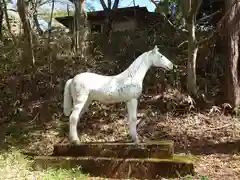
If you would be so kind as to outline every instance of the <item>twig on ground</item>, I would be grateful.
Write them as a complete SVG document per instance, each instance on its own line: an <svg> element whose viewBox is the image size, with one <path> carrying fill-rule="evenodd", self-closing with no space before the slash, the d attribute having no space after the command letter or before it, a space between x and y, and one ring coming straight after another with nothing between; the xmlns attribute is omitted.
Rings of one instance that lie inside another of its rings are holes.
<svg viewBox="0 0 240 180"><path fill-rule="evenodd" d="M30 123L35 122L38 118L40 114L39 111L30 122Z"/></svg>
<svg viewBox="0 0 240 180"><path fill-rule="evenodd" d="M208 115L210 115L215 112L216 114L216 112L220 113L221 112L221 108L217 106L212 106L212 107L209 112Z"/></svg>
<svg viewBox="0 0 240 180"><path fill-rule="evenodd" d="M208 131L218 130L231 126L233 124L226 124L224 125L219 127L206 129L205 132Z"/></svg>
<svg viewBox="0 0 240 180"><path fill-rule="evenodd" d="M6 86L8 84L0 83L0 86Z"/></svg>

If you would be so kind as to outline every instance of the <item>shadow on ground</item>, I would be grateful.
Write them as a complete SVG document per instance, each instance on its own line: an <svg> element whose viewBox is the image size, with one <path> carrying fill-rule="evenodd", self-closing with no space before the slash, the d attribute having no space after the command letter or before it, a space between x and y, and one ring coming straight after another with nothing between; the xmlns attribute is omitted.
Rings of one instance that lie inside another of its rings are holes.
<svg viewBox="0 0 240 180"><path fill-rule="evenodd" d="M150 140L175 140L175 153L191 153L197 155L204 154L225 153L230 154L240 152L240 122L231 117L226 117L221 115L212 117L202 114L191 113L180 116L175 116L170 113L162 113L160 108L150 106L141 102L138 111L138 118L140 122L138 126L139 135L143 141ZM63 117L61 103L59 103L61 98L52 97L51 103L46 102L42 103L41 108L37 108L37 111L34 116L22 116L20 112L16 113L12 120L6 121L0 128L0 142L1 148L5 148L14 147L33 154L45 155L51 153L54 144L68 141L68 117ZM110 105L106 106L92 105L87 113L81 118L78 126L79 136L81 141L88 142L96 141L100 142L107 141L130 141L131 139L129 135L126 109L124 103L120 104ZM51 107L55 100L55 107ZM230 126L223 126L228 123Z"/></svg>
<svg viewBox="0 0 240 180"><path fill-rule="evenodd" d="M203 155L218 154L216 153L223 154L236 154L240 153L240 140L234 140L236 141L220 143L213 144L207 143L202 145L202 146L196 147L192 147L187 151L190 151L191 154L198 155ZM184 152L180 150L179 152Z"/></svg>

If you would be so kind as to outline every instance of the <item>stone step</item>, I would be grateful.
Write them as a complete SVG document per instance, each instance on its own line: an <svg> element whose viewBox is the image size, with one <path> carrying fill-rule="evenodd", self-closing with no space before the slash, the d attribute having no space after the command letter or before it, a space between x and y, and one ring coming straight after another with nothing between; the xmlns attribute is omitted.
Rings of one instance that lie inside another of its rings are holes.
<svg viewBox="0 0 240 180"><path fill-rule="evenodd" d="M97 142L91 143L84 143L79 145L63 144L55 145L54 148L52 156L63 156L82 157L87 156L96 157L100 157L123 158L169 158L173 156L174 152L174 142L172 141L149 141L151 142L139 143L141 144L129 143L104 142L95 143Z"/></svg>
<svg viewBox="0 0 240 180"><path fill-rule="evenodd" d="M107 178L125 179L126 178L149 179L160 179L160 177L171 178L180 177L178 176L194 175L194 167L193 163L195 160L195 158L191 156L178 156L174 155L172 158L164 159L148 158L144 159L130 158L132 159L117 158L113 158L99 157L101 158L93 157L63 157L43 156L39 156L35 157L34 164L35 169L52 167L53 168L61 168L68 169L80 167L80 169L83 173L87 173L91 175L91 176Z"/></svg>

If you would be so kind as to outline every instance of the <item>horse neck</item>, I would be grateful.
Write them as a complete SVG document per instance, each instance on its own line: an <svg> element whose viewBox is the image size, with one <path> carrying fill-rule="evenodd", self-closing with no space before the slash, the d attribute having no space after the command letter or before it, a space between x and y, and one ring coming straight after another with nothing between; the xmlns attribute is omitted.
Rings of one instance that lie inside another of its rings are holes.
<svg viewBox="0 0 240 180"><path fill-rule="evenodd" d="M152 65L148 59L148 53L146 52L139 56L125 71L118 75L125 78L128 77L127 79L130 78L134 81L135 80L141 82L142 82L146 74L146 73L151 66Z"/></svg>

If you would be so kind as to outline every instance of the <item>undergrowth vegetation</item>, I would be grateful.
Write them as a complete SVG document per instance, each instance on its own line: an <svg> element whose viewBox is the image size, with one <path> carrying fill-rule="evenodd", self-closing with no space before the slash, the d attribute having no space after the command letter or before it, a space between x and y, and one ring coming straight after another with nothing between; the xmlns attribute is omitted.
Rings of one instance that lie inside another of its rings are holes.
<svg viewBox="0 0 240 180"><path fill-rule="evenodd" d="M12 149L6 152L1 152L0 157L0 179L3 180L17 179L18 180L32 180L30 179L39 180L61 180L70 179L79 180L88 179L88 175L82 174L80 170L76 168L76 169L69 170L61 169L53 169L39 170L33 169L32 164L32 160L29 159L22 154L22 153L15 149Z"/></svg>
<svg viewBox="0 0 240 180"><path fill-rule="evenodd" d="M210 144L240 139L240 129L239 122L236 117L224 116L227 106L217 106L215 99L221 96L219 89L222 70L218 65L218 60L210 48L213 44L209 43L199 50L198 78L199 92L203 93L211 99L209 104L197 104L186 92L186 64L187 54L185 46L176 47L184 41L178 33L172 29L163 34L161 30L153 33L146 31L141 31L130 34L125 32L113 34L110 42L105 43L100 35L89 35L89 49L86 57L82 58L72 53L70 36L63 32L54 32L49 46L47 42L47 37L36 38L34 42L34 48L36 63L34 70L23 65L21 57L22 51L22 43L14 44L9 40L3 41L6 45L0 48L0 120L1 126L0 130L1 136L0 142L3 150L0 156L0 179L86 179L87 175L75 170L57 170L53 169L43 170L33 170L31 166L31 160L26 158L22 153L42 155L50 154L53 145L60 142L67 141L68 131L68 119L63 117L62 109L63 89L66 80L81 72L88 71L108 75L117 74L124 70L141 54L158 44L160 51L176 64L178 68L172 72L164 73L156 68L150 69L144 81L144 87L143 94L140 99L139 112L139 123L138 128L143 139L171 139L175 141L177 151L194 153L199 155L199 149L203 151ZM82 141L104 141L125 140L129 140L125 108L121 103L107 106L95 102L90 108L89 112L81 119L79 128ZM214 177L213 172L204 173L201 163L199 172L203 174L195 177L199 179L208 179L207 175ZM208 167L212 167L217 161L211 156L205 155L204 163L209 162ZM202 57L208 57L208 65L204 64ZM231 168L236 169L240 161L236 161ZM232 170L235 178L240 174ZM217 172L216 179L221 177L221 173ZM184 179L196 179L193 177L187 177ZM211 73L213 69L217 69L215 73Z"/></svg>

